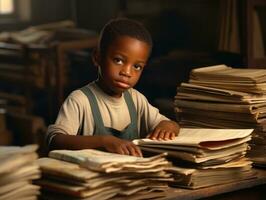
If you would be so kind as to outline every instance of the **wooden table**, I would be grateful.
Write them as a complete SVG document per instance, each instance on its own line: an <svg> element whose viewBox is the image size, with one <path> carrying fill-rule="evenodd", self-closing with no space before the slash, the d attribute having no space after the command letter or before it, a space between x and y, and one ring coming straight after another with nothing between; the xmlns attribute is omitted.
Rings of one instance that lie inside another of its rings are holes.
<svg viewBox="0 0 266 200"><path fill-rule="evenodd" d="M257 178L255 179L242 181L220 185L199 189L195 190L175 188L171 188L166 192L166 196L163 198L159 198L162 200L189 200L202 199L202 198L210 200L246 200L244 199L253 200L266 200L266 170L260 169L254 169L257 173Z"/></svg>

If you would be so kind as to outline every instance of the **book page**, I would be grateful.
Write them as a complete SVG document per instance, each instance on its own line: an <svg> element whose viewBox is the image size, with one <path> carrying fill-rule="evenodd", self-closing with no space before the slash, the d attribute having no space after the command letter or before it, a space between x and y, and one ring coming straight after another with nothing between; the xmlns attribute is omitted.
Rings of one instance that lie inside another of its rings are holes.
<svg viewBox="0 0 266 200"><path fill-rule="evenodd" d="M133 156L125 155L114 153L105 152L93 149L85 149L83 150L78 150L74 151L68 150L54 150L49 153L49 157L56 158L60 158L58 159L64 158L61 160L65 160L73 158L75 163L76 162L80 162L77 164L79 164L86 161L90 161L98 163L135 163L142 162L140 163L146 162L150 162L159 158L164 157L164 155L160 155L147 158Z"/></svg>
<svg viewBox="0 0 266 200"><path fill-rule="evenodd" d="M148 170L155 166L167 164L165 157L167 153L163 153L158 155L146 158L133 156L124 155L113 153L105 152L93 149L85 149L83 150L77 150L73 151L69 150L54 150L49 153L49 157L55 158L56 159L63 160L75 163L87 168L98 171L104 171L108 173L111 172L123 170L128 170L128 168L133 168L136 172L136 168L139 168L143 170Z"/></svg>
<svg viewBox="0 0 266 200"><path fill-rule="evenodd" d="M174 145L195 146L200 146L201 143L206 142L214 142L230 140L244 138L250 135L253 131L253 129L215 129L195 128L181 128L179 133L177 137L174 138L176 139L171 140L163 141L147 139L137 139L132 142L138 145L145 144L168 144Z"/></svg>

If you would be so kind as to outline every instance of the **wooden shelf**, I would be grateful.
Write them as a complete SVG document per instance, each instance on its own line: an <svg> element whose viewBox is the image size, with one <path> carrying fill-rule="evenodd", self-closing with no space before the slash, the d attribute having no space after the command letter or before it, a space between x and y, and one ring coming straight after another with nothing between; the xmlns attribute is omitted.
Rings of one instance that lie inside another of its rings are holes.
<svg viewBox="0 0 266 200"><path fill-rule="evenodd" d="M66 53L70 51L96 47L98 39L98 37L97 36L86 39L78 40L62 42L57 44L55 48L56 48L57 61L56 74L56 85L58 105L59 107L63 102L64 98L65 78L65 71L67 63L66 54Z"/></svg>

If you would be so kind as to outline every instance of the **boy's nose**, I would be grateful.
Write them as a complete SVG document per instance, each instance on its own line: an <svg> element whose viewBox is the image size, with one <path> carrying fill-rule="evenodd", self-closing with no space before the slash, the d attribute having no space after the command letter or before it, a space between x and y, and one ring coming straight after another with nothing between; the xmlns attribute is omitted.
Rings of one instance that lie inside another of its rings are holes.
<svg viewBox="0 0 266 200"><path fill-rule="evenodd" d="M123 66L120 72L120 75L125 75L123 76L131 77L131 66L129 65L125 65L127 66Z"/></svg>

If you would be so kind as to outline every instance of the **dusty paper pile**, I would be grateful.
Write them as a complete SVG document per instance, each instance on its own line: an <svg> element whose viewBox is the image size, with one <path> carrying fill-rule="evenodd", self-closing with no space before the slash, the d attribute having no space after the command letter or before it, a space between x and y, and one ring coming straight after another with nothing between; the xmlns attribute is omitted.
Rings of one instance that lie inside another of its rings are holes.
<svg viewBox="0 0 266 200"><path fill-rule="evenodd" d="M266 69L236 69L223 65L217 65L208 67L198 68L191 71L189 83L182 83L177 89L177 93L175 97L175 109L179 123L184 127L224 128L251 128L255 129L253 133L253 138L250 143L251 149L249 155L255 165L266 166L266 162L265 160L266 154L264 150L266 146L265 142L266 136Z"/></svg>
<svg viewBox="0 0 266 200"><path fill-rule="evenodd" d="M256 69L244 68L240 69L238 68L234 68L224 65L215 65L217 66L212 66L193 69L190 74L190 78L189 82L198 85L207 86L211 86L215 88L228 89L245 92L251 93L266 94L266 69Z"/></svg>
<svg viewBox="0 0 266 200"><path fill-rule="evenodd" d="M0 164L1 162L0 169L0 200L13 199L19 199L23 200L30 199L32 200L37 199L37 195L39 195L39 186L32 184L32 180L39 179L41 174L38 166L35 161L39 157L36 153L37 145L29 145L24 147L14 146L0 146Z"/></svg>
<svg viewBox="0 0 266 200"><path fill-rule="evenodd" d="M193 189L203 187L247 179L254 178L254 174L251 170L251 166L252 162L245 157L248 147L247 143L251 138L252 129L205 129L181 128L178 136L173 140L163 141L144 139L134 140L133 142L141 147L141 149L150 152L158 153L163 152L167 152L169 156L169 160L173 162L175 166L169 167L168 171L174 174L175 182L170 185L185 187Z"/></svg>
<svg viewBox="0 0 266 200"><path fill-rule="evenodd" d="M165 172L164 170L172 165L165 158L165 154L161 154L153 157L145 158L136 157L104 152L97 150L87 149L85 150L74 151L66 150L57 150L51 151L48 158L42 158L38 160L38 164L40 165L43 175L42 179L37 181L37 184L41 186L43 190L42 195L43 199L109 199L113 198L142 199L148 199L154 197L159 197L165 195L164 191L168 188L168 182L173 180L170 173Z"/></svg>

